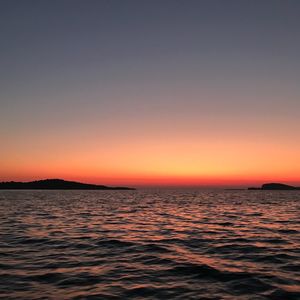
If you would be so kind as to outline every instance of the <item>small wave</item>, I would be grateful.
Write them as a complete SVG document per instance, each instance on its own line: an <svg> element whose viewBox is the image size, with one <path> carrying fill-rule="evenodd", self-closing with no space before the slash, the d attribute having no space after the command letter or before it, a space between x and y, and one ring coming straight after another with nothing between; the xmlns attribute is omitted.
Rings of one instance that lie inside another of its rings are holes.
<svg viewBox="0 0 300 300"><path fill-rule="evenodd" d="M229 243L231 244L216 246L213 248L208 250L207 253L221 253L225 254L240 253L244 254L249 253L264 253L268 251L268 248L266 247L260 247L253 245L248 245Z"/></svg>
<svg viewBox="0 0 300 300"><path fill-rule="evenodd" d="M100 240L96 243L98 246L105 247L131 247L137 245L133 242L126 241L115 239L104 239Z"/></svg>
<svg viewBox="0 0 300 300"><path fill-rule="evenodd" d="M299 234L299 231L294 229L278 229L277 231L283 234Z"/></svg>
<svg viewBox="0 0 300 300"><path fill-rule="evenodd" d="M298 292L293 292L278 288L273 291L269 293L266 293L265 296L267 296L268 299L273 300L299 300L300 298L300 293Z"/></svg>
<svg viewBox="0 0 300 300"><path fill-rule="evenodd" d="M51 273L47 273L36 275L32 275L26 276L26 279L27 281L42 282L50 284L53 283L57 283L57 282L66 278L66 276L60 273L56 273L55 272Z"/></svg>
<svg viewBox="0 0 300 300"><path fill-rule="evenodd" d="M135 251L138 251L146 253L153 253L151 252L160 253L168 253L172 252L165 246L160 243L161 244L150 243L146 243L148 244L138 245L135 247Z"/></svg>

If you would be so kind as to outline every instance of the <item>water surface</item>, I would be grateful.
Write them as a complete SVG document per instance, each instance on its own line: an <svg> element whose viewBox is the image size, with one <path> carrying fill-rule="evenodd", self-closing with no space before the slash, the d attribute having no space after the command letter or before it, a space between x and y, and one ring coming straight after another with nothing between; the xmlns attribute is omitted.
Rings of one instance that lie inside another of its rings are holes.
<svg viewBox="0 0 300 300"><path fill-rule="evenodd" d="M184 190L143 190L139 191L0 191L0 299L258 299L300 299L300 191L218 191Z"/></svg>

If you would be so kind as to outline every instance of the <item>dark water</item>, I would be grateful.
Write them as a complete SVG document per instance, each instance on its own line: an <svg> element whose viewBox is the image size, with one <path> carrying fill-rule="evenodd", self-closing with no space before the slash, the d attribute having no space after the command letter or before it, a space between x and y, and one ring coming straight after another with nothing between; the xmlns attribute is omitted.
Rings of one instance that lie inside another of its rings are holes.
<svg viewBox="0 0 300 300"><path fill-rule="evenodd" d="M159 190L153 191L0 191L0 299L280 299L300 299L300 191L294 191L230 191Z"/></svg>

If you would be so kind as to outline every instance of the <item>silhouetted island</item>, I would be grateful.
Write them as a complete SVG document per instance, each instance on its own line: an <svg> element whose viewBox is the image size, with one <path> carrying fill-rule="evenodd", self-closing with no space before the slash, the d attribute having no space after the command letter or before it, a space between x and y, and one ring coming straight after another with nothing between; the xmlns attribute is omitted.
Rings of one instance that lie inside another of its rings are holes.
<svg viewBox="0 0 300 300"><path fill-rule="evenodd" d="M265 183L267 184L263 184L260 188L258 187L251 187L247 189L249 190L300 190L300 187L295 187L293 186L280 183Z"/></svg>
<svg viewBox="0 0 300 300"><path fill-rule="evenodd" d="M135 190L134 188L124 187L109 187L104 185L100 185L81 183L80 182L68 181L60 179L48 179L44 180L41 180L29 182L13 182L15 181L7 182L0 182L0 189L31 189L52 190Z"/></svg>

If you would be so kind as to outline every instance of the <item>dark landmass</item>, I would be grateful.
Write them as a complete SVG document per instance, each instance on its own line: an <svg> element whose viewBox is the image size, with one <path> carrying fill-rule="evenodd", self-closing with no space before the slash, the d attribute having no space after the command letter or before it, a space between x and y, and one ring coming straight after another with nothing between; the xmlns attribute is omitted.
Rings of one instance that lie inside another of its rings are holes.
<svg viewBox="0 0 300 300"><path fill-rule="evenodd" d="M82 183L71 181L67 181L60 179L47 179L43 180L28 182L0 182L0 189L19 189L26 190L30 189L53 190L135 190L134 188L124 187L110 187L103 185L99 185Z"/></svg>
<svg viewBox="0 0 300 300"><path fill-rule="evenodd" d="M293 186L280 183L265 183L267 184L263 184L260 188L258 187L251 187L247 189L249 190L300 190L300 187L295 187Z"/></svg>

